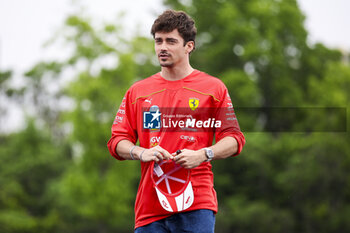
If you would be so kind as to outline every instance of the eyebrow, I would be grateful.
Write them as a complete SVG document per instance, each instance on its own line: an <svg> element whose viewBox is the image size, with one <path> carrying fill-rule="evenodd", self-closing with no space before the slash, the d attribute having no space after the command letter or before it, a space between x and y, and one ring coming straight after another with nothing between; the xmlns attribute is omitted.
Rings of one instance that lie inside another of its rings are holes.
<svg viewBox="0 0 350 233"><path fill-rule="evenodd" d="M178 42L179 41L175 38L166 38L166 41Z"/></svg>
<svg viewBox="0 0 350 233"><path fill-rule="evenodd" d="M170 37L168 37L164 39L168 42L178 42L178 39ZM160 37L156 37L155 40L156 41L162 41L164 40Z"/></svg>

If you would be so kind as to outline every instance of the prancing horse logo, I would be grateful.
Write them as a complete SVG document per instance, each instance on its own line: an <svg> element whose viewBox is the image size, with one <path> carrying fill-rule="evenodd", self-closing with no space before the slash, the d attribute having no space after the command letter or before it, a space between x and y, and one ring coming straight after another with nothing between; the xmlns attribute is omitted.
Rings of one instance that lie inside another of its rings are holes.
<svg viewBox="0 0 350 233"><path fill-rule="evenodd" d="M199 99L195 98L190 98L189 101L189 105L191 109L191 110L195 110L199 105Z"/></svg>

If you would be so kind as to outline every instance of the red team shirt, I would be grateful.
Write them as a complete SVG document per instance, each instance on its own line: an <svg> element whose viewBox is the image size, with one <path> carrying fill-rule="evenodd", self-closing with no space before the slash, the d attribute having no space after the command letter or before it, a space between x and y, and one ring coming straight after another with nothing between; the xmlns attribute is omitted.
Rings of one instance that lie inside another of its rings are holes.
<svg viewBox="0 0 350 233"><path fill-rule="evenodd" d="M194 70L189 76L177 81L169 81L165 79L158 73L131 86L125 95L115 118L112 128L112 135L108 143L109 152L118 160L124 160L116 152L116 146L122 140L128 140L135 144L139 139L140 147L149 148L159 145L170 153L174 153L179 149L185 149L198 150L212 145L214 137L217 142L227 136L234 137L238 143L238 151L235 155L240 153L245 142L244 136L240 130L227 89L222 81L198 70ZM135 229L150 223L170 216L172 214L162 208L158 200L156 192L151 179L152 172L151 163L141 162L141 177L135 204ZM201 165L191 170L191 179L194 195L194 202L186 211L201 209L207 209L212 210L216 213L218 209L217 197L213 185L213 175L210 162L203 162ZM192 115L196 118L201 117L202 123L197 124L194 120L187 128L179 123L183 117L187 116ZM149 112L152 106L159 110L159 117L154 122L152 116ZM221 120L221 124L216 123ZM212 129L215 124L216 128Z"/></svg>

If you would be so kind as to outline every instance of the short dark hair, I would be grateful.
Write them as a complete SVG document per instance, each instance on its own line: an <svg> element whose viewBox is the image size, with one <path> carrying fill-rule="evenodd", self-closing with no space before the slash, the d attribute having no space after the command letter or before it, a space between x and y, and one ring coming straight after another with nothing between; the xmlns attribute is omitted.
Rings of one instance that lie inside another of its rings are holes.
<svg viewBox="0 0 350 233"><path fill-rule="evenodd" d="M155 38L155 32L170 32L176 29L177 29L179 33L184 40L185 45L188 41L192 41L195 42L195 38L197 33L197 29L196 29L194 20L187 14L185 12L181 11L170 10L166 10L160 15L158 17L154 22L152 26L151 33Z"/></svg>

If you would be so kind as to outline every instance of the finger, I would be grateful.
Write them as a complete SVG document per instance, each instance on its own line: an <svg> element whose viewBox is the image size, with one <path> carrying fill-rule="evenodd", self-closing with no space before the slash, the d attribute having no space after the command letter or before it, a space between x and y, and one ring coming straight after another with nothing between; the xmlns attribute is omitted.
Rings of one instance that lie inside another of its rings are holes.
<svg viewBox="0 0 350 233"><path fill-rule="evenodd" d="M158 162L164 159L163 158L163 157L161 153L157 151L154 151L153 153L153 157L154 157L156 162Z"/></svg>
<svg viewBox="0 0 350 233"><path fill-rule="evenodd" d="M174 157L182 153L184 151L182 150L178 149L180 150L176 150L178 151L172 153L171 155Z"/></svg>
<svg viewBox="0 0 350 233"><path fill-rule="evenodd" d="M173 157L168 151L164 150L161 151L161 152L163 156L164 159L169 160L167 159L172 159Z"/></svg>
<svg viewBox="0 0 350 233"><path fill-rule="evenodd" d="M149 151L151 152L147 154L147 158L148 162L153 161L157 161L158 158L155 156L154 157L154 152L153 151Z"/></svg>
<svg viewBox="0 0 350 233"><path fill-rule="evenodd" d="M189 167L188 163L186 161L180 160L180 161L175 164L177 164L183 167L184 168L188 169Z"/></svg>
<svg viewBox="0 0 350 233"><path fill-rule="evenodd" d="M176 164L177 162L179 159L179 158L176 154L173 158L173 160Z"/></svg>
<svg viewBox="0 0 350 233"><path fill-rule="evenodd" d="M172 159L173 156L166 150L163 148L159 146L157 146L158 148L157 149L161 154L162 152L163 158L168 159Z"/></svg>
<svg viewBox="0 0 350 233"><path fill-rule="evenodd" d="M161 162L160 161L157 157L154 157L151 159L157 163Z"/></svg>
<svg viewBox="0 0 350 233"><path fill-rule="evenodd" d="M153 150L149 150L149 152L147 154L145 159L147 159L147 162L153 161L158 162L162 160L162 154L161 156L160 152Z"/></svg>
<svg viewBox="0 0 350 233"><path fill-rule="evenodd" d="M175 155L173 160L176 162L180 161L183 157L183 155L181 154L177 154L179 155Z"/></svg>
<svg viewBox="0 0 350 233"><path fill-rule="evenodd" d="M152 160L158 163L158 162L162 160L158 157L159 155L157 154L160 154L156 151L154 152L153 152L151 156L152 157L151 161Z"/></svg>
<svg viewBox="0 0 350 233"><path fill-rule="evenodd" d="M182 166L183 168L187 169L191 169L195 167L194 164L191 163L191 162L184 160L180 160L178 164Z"/></svg>
<svg viewBox="0 0 350 233"><path fill-rule="evenodd" d="M186 159L182 156L180 155L175 156L176 158L175 159L175 163L177 164L184 165L182 164L186 163Z"/></svg>

